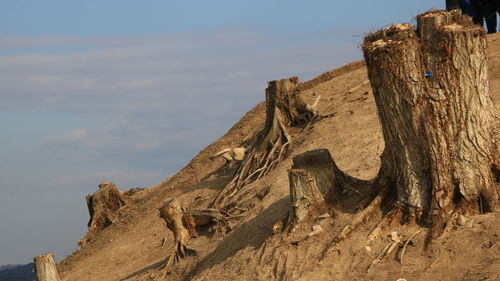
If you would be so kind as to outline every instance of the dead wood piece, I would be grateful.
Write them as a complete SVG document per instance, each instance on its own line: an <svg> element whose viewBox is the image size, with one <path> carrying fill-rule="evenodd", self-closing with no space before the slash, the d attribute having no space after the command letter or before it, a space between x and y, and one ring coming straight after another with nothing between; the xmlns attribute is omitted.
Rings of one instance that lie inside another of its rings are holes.
<svg viewBox="0 0 500 281"><path fill-rule="evenodd" d="M59 281L61 280L58 274L54 259L54 255L51 253L48 253L41 255L34 258L34 271L36 275L36 281Z"/></svg>
<svg viewBox="0 0 500 281"><path fill-rule="evenodd" d="M242 147L237 147L235 148L227 148L220 151L212 156L211 158L214 158L219 156L230 162L242 161L244 159L245 155L246 149Z"/></svg>
<svg viewBox="0 0 500 281"><path fill-rule="evenodd" d="M83 238L79 240L78 244L83 247L86 244L97 234L105 228L112 224L116 221L116 212L123 207L127 205L121 193L112 182L102 181L99 185L99 189L94 194L85 196L90 217L88 224L88 232Z"/></svg>
<svg viewBox="0 0 500 281"><path fill-rule="evenodd" d="M159 208L160 216L165 222L168 229L172 230L174 237L174 245L172 248L171 254L167 257L166 262L164 266L168 275L171 271L174 264L181 258L183 258L189 255L196 255L197 253L195 250L188 247L188 243L192 235L195 235L195 223L193 218L190 214L186 214L177 199L173 198L174 199L168 199L164 205Z"/></svg>
<svg viewBox="0 0 500 281"><path fill-rule="evenodd" d="M366 272L367 272L376 264L385 262L389 256L397 246L401 244L401 241L399 236L397 232L392 232L391 234L392 242L388 244L372 263L368 267Z"/></svg>
<svg viewBox="0 0 500 281"><path fill-rule="evenodd" d="M351 88L342 94L342 95L346 95L351 93L357 90L363 86L367 84L369 84L370 81L368 80L366 80L362 82L354 87Z"/></svg>

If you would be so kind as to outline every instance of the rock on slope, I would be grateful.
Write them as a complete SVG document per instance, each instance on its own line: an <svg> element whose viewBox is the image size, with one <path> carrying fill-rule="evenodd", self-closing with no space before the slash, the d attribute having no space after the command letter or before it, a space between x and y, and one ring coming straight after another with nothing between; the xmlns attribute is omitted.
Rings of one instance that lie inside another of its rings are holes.
<svg viewBox="0 0 500 281"><path fill-rule="evenodd" d="M317 148L328 148L340 169L357 178L372 179L379 169L379 158L384 146L372 93L363 63L358 62L322 75L311 81L302 83L304 100L310 103L321 95L318 109L321 114L330 116L305 129L294 129L290 132L293 140L291 154L266 176L246 187L250 199L245 202L243 217L232 226L232 231L227 234L202 235L192 240L191 245L200 255L181 260L175 267L170 280L395 280L399 278L410 280L500 280L500 228L497 223L500 214L495 213L474 217L471 227L455 227L452 233L424 248L425 234L417 235L406 251L404 265L399 262L400 249L384 263L375 265L367 273L367 268L391 239L383 236L367 244L366 237L376 221L365 223L349 240L328 248L332 236L349 218L356 208L355 204L335 218L318 221L325 231L308 239L302 239L309 230L303 229L290 236L283 234L273 234L273 225L286 218L289 202L287 169L291 168L291 156ZM159 217L157 209L167 197L175 197L187 201L196 196L214 196L229 180L221 159L210 160L210 156L227 147L245 146L263 123L265 106L261 103L250 111L221 138L203 150L183 169L160 184L133 195L131 206L119 212L120 220L100 233L96 239L58 264L62 280L149 280L158 273L157 267L166 257L173 239ZM500 34L489 35L489 60L491 93L498 112L500 105ZM402 228L397 230L406 237L415 232L413 228ZM253 195L268 187L270 192L264 197Z"/></svg>

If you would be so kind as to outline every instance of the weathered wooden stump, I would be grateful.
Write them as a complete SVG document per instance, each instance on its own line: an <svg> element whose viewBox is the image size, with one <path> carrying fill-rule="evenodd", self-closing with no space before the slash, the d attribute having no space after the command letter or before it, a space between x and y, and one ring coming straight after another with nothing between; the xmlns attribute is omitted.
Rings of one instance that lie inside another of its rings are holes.
<svg viewBox="0 0 500 281"><path fill-rule="evenodd" d="M389 187L390 193L406 208L405 212L422 224L437 227L442 231L452 213L474 213L498 210L500 194L494 182L492 166L499 161L498 148L493 131L495 123L495 113L489 90L485 50L486 40L482 27L474 25L469 18L455 10L450 12L434 11L417 16L417 31L410 24L398 24L369 35L365 38L363 49L386 144L379 179Z"/></svg>
<svg viewBox="0 0 500 281"><path fill-rule="evenodd" d="M316 210L318 213L325 203L325 197L334 185L334 177L333 160L327 149L321 149L307 152L293 157L293 167L288 171L290 192L291 208L289 214L289 223L296 224L305 219L311 210Z"/></svg>
<svg viewBox="0 0 500 281"><path fill-rule="evenodd" d="M346 192L361 184L366 184L366 182L349 176L342 172L337 166L327 149L316 149L298 155L293 158L293 167L288 171L290 192L291 208L289 214L289 224L297 224L309 215L312 210L317 216L329 210L327 205L333 205L340 202L343 196Z"/></svg>
<svg viewBox="0 0 500 281"><path fill-rule="evenodd" d="M58 274L54 259L54 255L51 253L47 253L42 255L41 255L34 258L34 271L36 275L36 281L59 281L61 280Z"/></svg>
<svg viewBox="0 0 500 281"><path fill-rule="evenodd" d="M88 225L88 233L77 243L81 246L83 246L90 241L91 238L114 222L116 218L116 211L126 205L126 203L122 196L121 192L116 187L114 183L104 181L99 184L99 189L92 195L86 195L86 201L90 216L90 219Z"/></svg>

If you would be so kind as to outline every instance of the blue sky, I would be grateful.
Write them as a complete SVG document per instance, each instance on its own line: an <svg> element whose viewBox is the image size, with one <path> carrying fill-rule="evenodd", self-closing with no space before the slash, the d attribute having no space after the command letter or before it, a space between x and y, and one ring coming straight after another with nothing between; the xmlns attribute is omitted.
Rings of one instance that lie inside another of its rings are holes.
<svg viewBox="0 0 500 281"><path fill-rule="evenodd" d="M42 252L53 251L59 260L76 248L76 241L85 234L88 217L84 195L94 192L101 180L114 180L119 188L146 187L159 183L187 163L199 150L219 137L250 108L263 99L267 81L295 75L304 80L362 57L359 46L364 34L396 22L412 22L416 15L433 7L444 8L444 1L427 0L413 1L259 1L141 1L3 0L0 11L0 172L0 264L26 263Z"/></svg>

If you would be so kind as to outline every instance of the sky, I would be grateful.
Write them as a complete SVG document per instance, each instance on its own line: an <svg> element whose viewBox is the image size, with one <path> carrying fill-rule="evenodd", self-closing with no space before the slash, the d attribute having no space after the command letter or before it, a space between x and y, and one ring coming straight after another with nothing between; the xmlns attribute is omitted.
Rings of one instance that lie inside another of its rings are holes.
<svg viewBox="0 0 500 281"><path fill-rule="evenodd" d="M114 181L118 188L148 187L159 183L182 167L203 148L221 136L246 112L263 99L267 81L293 76L305 80L363 57L359 47L364 35L394 23L415 22L415 16L432 8L444 8L444 0L331 1L259 0L248 1L90 0L1 0L0 21L0 265L28 263L37 255L51 250L59 261L77 248L76 243L85 233L89 216L84 195L94 193L100 180Z"/></svg>

